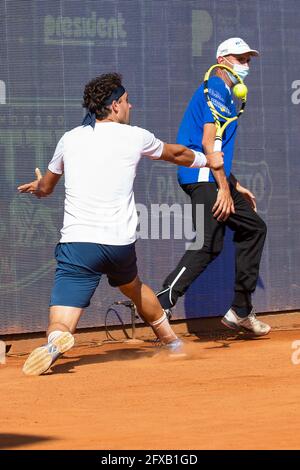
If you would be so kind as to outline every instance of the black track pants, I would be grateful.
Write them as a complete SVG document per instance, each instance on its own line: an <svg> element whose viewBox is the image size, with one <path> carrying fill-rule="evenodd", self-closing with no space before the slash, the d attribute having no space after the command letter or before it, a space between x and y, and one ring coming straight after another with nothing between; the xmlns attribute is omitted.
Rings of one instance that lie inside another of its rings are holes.
<svg viewBox="0 0 300 470"><path fill-rule="evenodd" d="M169 308L176 303L177 299L184 294L193 281L203 272L210 262L216 258L222 249L226 226L234 231L234 241L236 249L235 262L235 292L232 307L237 311L249 314L252 308L251 301L251 294L255 291L259 273L259 267L267 230L264 222L251 207L242 195L229 183L232 197L234 202L235 212L224 222L219 222L213 217L212 208L216 201L217 195L217 187L215 183L202 182L191 184L182 185L182 189L191 197L194 229L196 225L196 204L204 204L204 246L199 250L187 250L174 270L168 275L163 284L163 290L171 286L168 292L158 296L163 308Z"/></svg>

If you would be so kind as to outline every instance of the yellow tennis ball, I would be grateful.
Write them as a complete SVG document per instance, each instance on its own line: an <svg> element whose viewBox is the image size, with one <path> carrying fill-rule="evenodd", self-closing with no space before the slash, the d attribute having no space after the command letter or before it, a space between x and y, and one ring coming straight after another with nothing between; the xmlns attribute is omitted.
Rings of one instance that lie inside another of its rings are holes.
<svg viewBox="0 0 300 470"><path fill-rule="evenodd" d="M244 99L246 96L248 92L247 86L245 84L239 83L235 85L233 89L233 92L236 97L240 99Z"/></svg>

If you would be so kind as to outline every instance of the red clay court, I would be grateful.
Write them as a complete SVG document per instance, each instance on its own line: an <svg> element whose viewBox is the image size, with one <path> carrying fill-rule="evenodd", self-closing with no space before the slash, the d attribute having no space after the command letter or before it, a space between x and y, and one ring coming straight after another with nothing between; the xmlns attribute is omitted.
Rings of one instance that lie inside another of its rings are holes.
<svg viewBox="0 0 300 470"><path fill-rule="evenodd" d="M252 339L242 334L229 336L222 331L212 339L207 335L186 334L183 324L175 326L188 344L190 358L173 360L160 355L155 355L150 330L137 330L146 342L139 344L105 344L101 331L76 334L77 345L44 376L24 377L21 370L26 354L41 343L41 339L13 341L6 365L1 365L0 394L0 448L5 449L238 449L299 449L300 421L299 386L300 366L292 364L292 343L300 338L300 315L294 314L267 317L275 330L267 337Z"/></svg>

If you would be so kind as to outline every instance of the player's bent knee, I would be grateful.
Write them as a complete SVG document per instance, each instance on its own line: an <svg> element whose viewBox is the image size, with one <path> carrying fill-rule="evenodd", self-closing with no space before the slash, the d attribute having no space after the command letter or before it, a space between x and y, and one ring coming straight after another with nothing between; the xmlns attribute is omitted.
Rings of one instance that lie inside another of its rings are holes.
<svg viewBox="0 0 300 470"><path fill-rule="evenodd" d="M125 295L129 297L133 294L138 290L140 290L142 283L138 276L136 276L134 280L127 284L124 284L120 286L118 286L121 292Z"/></svg>

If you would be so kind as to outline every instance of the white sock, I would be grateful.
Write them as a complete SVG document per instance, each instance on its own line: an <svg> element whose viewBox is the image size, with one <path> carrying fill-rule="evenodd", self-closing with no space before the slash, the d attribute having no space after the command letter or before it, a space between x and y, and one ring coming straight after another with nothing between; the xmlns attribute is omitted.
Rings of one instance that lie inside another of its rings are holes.
<svg viewBox="0 0 300 470"><path fill-rule="evenodd" d="M151 323L150 324L154 332L159 339L163 344L167 344L177 339L176 335L172 329L169 323L166 313L164 312L161 318Z"/></svg>
<svg viewBox="0 0 300 470"><path fill-rule="evenodd" d="M48 339L48 343L52 342L53 341L59 337L62 333L65 333L62 331L56 330L54 331L53 331L49 334Z"/></svg>

